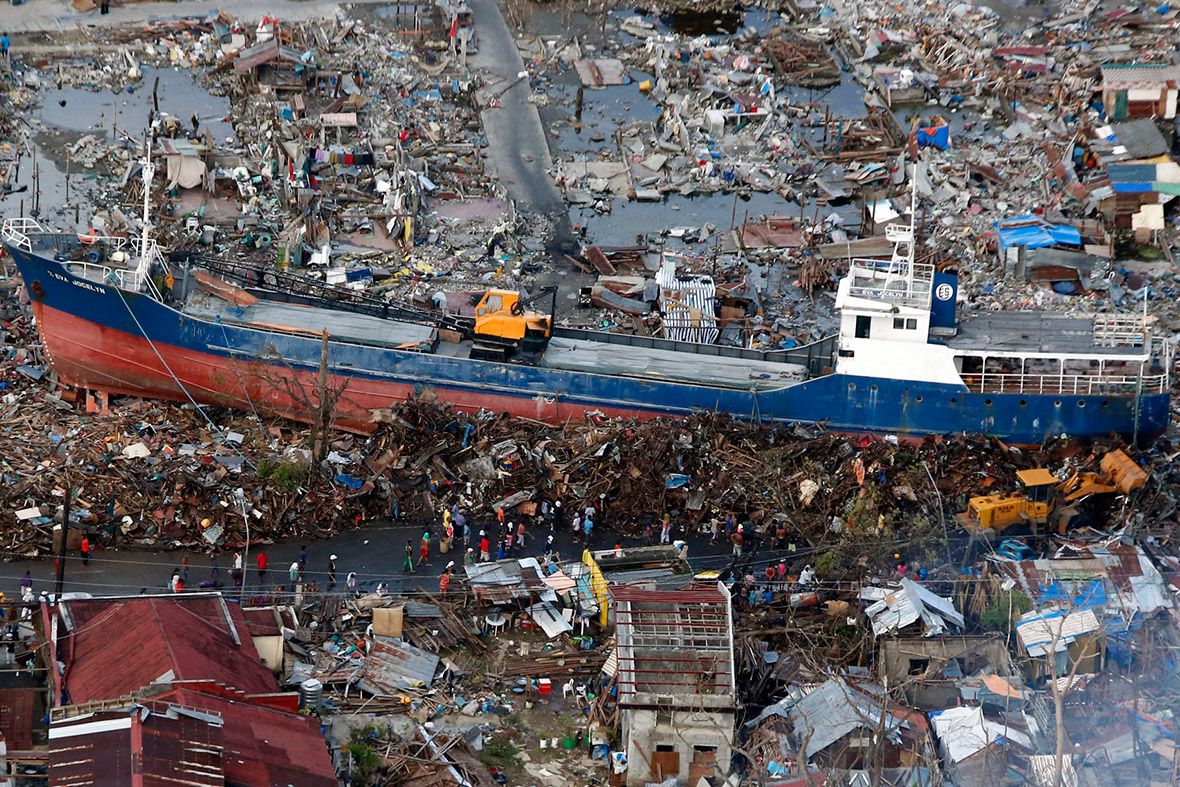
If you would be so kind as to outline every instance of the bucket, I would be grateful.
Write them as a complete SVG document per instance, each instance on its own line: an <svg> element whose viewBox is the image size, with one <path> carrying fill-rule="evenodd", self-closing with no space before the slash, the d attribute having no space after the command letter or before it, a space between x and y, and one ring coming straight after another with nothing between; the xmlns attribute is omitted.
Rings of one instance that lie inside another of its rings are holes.
<svg viewBox="0 0 1180 787"><path fill-rule="evenodd" d="M574 749L577 745L575 739L571 737L564 737L562 740L562 745L563 749L570 750Z"/></svg>
<svg viewBox="0 0 1180 787"><path fill-rule="evenodd" d="M653 85L651 80L644 80L639 83L639 89L641 93L646 93L651 90Z"/></svg>
<svg viewBox="0 0 1180 787"><path fill-rule="evenodd" d="M441 537L439 541L439 550L440 554L445 554L449 552L450 548L450 539L445 537Z"/></svg>
<svg viewBox="0 0 1180 787"><path fill-rule="evenodd" d="M538 691L541 696L552 696L552 683L550 679L546 678L542 678L538 680Z"/></svg>

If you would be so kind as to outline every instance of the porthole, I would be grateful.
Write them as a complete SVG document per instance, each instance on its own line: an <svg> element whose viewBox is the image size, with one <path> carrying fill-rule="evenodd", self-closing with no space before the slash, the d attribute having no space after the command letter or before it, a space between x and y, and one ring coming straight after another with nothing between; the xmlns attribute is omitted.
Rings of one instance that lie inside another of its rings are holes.
<svg viewBox="0 0 1180 787"><path fill-rule="evenodd" d="M985 406L989 406L989 407L993 404L993 400L987 398L984 402Z"/></svg>
<svg viewBox="0 0 1180 787"><path fill-rule="evenodd" d="M918 395L914 398L916 403L920 403L922 402L924 397L922 395Z"/></svg>

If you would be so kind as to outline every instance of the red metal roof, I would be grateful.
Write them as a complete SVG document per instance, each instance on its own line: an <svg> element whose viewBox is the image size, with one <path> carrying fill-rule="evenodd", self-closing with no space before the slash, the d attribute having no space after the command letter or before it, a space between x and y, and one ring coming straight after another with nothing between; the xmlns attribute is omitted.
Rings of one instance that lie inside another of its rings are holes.
<svg viewBox="0 0 1180 787"><path fill-rule="evenodd" d="M165 692L153 698L217 714L223 719L223 765L227 783L255 785L298 785L302 787L334 787L338 783L326 743L316 719L285 712L253 703L249 697L238 700L223 696L215 696L186 688L180 688Z"/></svg>
<svg viewBox="0 0 1180 787"><path fill-rule="evenodd" d="M141 784L145 787L165 787L179 785L194 787L219 787L226 783L222 754L222 729L214 719L204 719L182 714L168 714L168 707L153 703L149 714L124 709L91 713L55 723L50 727L48 782L52 787L87 785Z"/></svg>
<svg viewBox="0 0 1180 787"><path fill-rule="evenodd" d="M126 696L154 683L178 680L212 680L248 693L277 692L275 677L259 658L238 605L225 603L218 594L195 594L190 596L71 600L64 602L74 632L59 647L59 656L65 663L64 685L70 702L77 703Z"/></svg>

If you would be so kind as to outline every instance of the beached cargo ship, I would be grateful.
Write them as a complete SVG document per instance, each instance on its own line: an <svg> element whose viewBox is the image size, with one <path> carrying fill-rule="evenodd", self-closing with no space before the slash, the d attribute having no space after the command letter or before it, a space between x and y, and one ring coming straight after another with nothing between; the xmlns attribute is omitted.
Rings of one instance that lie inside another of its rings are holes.
<svg viewBox="0 0 1180 787"><path fill-rule="evenodd" d="M1053 436L1152 438L1169 426L1170 346L1150 331L1146 314L1081 317L1039 312L988 313L957 321L955 277L914 261L913 226L897 225L887 228L895 249L891 260L853 260L837 291L840 333L806 346L771 352L555 327L500 356L443 315L433 317L325 286L301 290L291 277L245 265L192 258L167 261L150 238L85 237L47 231L28 218L5 221L1 236L24 281L48 357L63 382L82 388L232 407L308 421L325 390L336 391L335 424L360 432L372 428L371 412L426 392L453 405L557 421L595 411L615 416L654 417L713 410L761 422L819 422L834 430L914 436L948 433L983 433L1017 444L1037 444ZM163 270L171 287L159 287Z"/></svg>

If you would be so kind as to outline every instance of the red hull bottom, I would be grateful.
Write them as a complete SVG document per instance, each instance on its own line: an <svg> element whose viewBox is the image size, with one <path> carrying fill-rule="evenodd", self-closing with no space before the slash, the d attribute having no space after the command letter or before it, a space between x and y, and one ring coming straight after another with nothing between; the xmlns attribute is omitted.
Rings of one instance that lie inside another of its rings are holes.
<svg viewBox="0 0 1180 787"><path fill-rule="evenodd" d="M253 361L237 360L175 346L150 343L141 337L110 329L34 301L33 307L46 349L62 383L75 387L141 397L187 402L190 396L200 404L228 407L310 423L319 400L317 393L321 389L317 373ZM366 434L377 426L370 413L418 396L431 395L466 412L484 410L553 423L585 417L586 407L544 396L522 397L437 386L428 381L417 384L328 375L326 391L341 391L333 427ZM658 412L640 409L594 407L607 416L649 418L660 416Z"/></svg>

